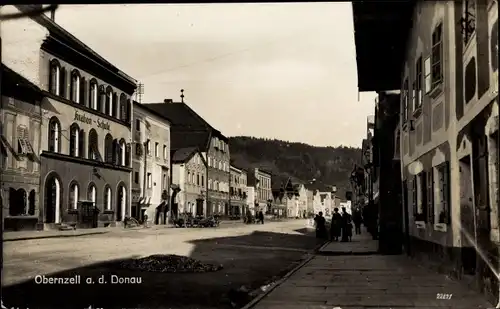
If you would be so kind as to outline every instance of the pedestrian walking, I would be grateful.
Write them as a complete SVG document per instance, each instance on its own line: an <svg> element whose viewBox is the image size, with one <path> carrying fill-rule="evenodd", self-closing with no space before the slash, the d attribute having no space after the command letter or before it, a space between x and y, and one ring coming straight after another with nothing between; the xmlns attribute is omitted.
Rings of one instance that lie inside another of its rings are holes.
<svg viewBox="0 0 500 309"><path fill-rule="evenodd" d="M262 211L259 211L258 216L259 223L264 224L264 215Z"/></svg>
<svg viewBox="0 0 500 309"><path fill-rule="evenodd" d="M346 208L342 206L342 237L341 241L343 242L347 242L352 240L352 222L351 215L346 212Z"/></svg>
<svg viewBox="0 0 500 309"><path fill-rule="evenodd" d="M324 217L322 212L318 212L320 213L315 217L316 229L316 237L320 239L324 239L327 238L326 221Z"/></svg>
<svg viewBox="0 0 500 309"><path fill-rule="evenodd" d="M353 215L353 222L355 226L355 234L360 236L361 232L362 216L361 212L358 207L354 212Z"/></svg>
<svg viewBox="0 0 500 309"><path fill-rule="evenodd" d="M338 241L340 236L341 236L341 228L342 218L340 214L339 215L339 210L338 208L334 208L334 212L332 215L331 223L330 228L330 239L333 241Z"/></svg>

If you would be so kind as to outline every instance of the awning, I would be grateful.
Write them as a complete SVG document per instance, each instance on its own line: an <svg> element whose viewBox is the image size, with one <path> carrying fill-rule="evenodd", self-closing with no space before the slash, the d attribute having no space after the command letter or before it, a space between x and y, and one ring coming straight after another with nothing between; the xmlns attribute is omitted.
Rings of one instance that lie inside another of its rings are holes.
<svg viewBox="0 0 500 309"><path fill-rule="evenodd" d="M352 3L354 24L354 31L359 91L378 91L400 89L401 85L401 73L403 61L406 54L406 43L413 21L412 17L415 1L409 0L401 0L399 1L356 1Z"/></svg>

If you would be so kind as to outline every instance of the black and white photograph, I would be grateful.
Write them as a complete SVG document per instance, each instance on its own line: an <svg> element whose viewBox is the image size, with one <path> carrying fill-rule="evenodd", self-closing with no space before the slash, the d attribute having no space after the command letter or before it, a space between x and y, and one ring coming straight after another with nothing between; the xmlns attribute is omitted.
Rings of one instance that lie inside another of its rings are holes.
<svg viewBox="0 0 500 309"><path fill-rule="evenodd" d="M342 2L272 2L52 4L0 4L0 207L2 214L1 309L404 309L500 309L500 126L498 92L498 0L389 1L377 0Z"/></svg>

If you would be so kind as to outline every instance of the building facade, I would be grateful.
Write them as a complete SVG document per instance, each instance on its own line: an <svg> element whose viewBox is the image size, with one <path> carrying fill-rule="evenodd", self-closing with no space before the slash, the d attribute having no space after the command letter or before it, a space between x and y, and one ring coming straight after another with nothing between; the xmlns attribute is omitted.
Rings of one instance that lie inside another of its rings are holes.
<svg viewBox="0 0 500 309"><path fill-rule="evenodd" d="M177 103L170 99L165 99L163 103L150 103L145 105L171 121L171 149L174 151L185 148L194 147L200 150L207 163L208 167L206 176L207 182L205 215L220 214L227 214L229 210L230 151L229 152L228 138L209 124L183 101L183 95L181 95L182 101Z"/></svg>
<svg viewBox="0 0 500 309"><path fill-rule="evenodd" d="M201 152L197 148L192 147L188 148L184 148L174 151L172 155L172 182L180 188L179 192L177 193L175 203L178 209L178 213L192 214L194 216L203 216L206 212L206 193L208 184L207 175L207 171L208 165Z"/></svg>
<svg viewBox="0 0 500 309"><path fill-rule="evenodd" d="M155 224L166 224L168 215L171 178L170 175L170 165L170 122L147 107L134 101L133 105L132 138L133 142L132 149L132 166L133 170L132 179L132 216L140 221L144 220L145 213L149 221ZM172 213L176 210L172 208Z"/></svg>
<svg viewBox="0 0 500 309"><path fill-rule="evenodd" d="M12 69L29 78L42 90L44 97L41 102L40 152L36 155L40 157L40 205L38 215L40 226L51 227L62 224L79 225L80 202L86 202L94 207L86 212L97 215L89 226L103 226L114 225L130 213L130 203L129 196L131 172L130 161L130 143L131 139L130 126L132 107L130 98L136 87L136 81L120 71L54 22L43 14L24 21L27 27L13 26L7 31L14 44L23 43L21 55L30 59L21 59L16 47L9 44L9 52L15 55L7 56L5 62L14 64Z"/></svg>
<svg viewBox="0 0 500 309"><path fill-rule="evenodd" d="M358 78L360 82L360 90L386 90L401 89L400 143L403 189L406 213L404 230L407 235L409 252L416 257L424 256L442 269L462 279L497 303L499 298L499 283L495 273L500 272L498 260L500 244L498 205L499 196L498 147L498 1L437 2L410 3L403 9L398 7L400 21L392 20L390 26L377 26L373 23L383 24L382 20L363 21L363 15L358 15L355 25L358 56ZM391 50L382 48L370 56L359 50L371 50L362 40L365 35L374 38L395 37ZM385 63L386 67L393 66L386 73L389 77L377 80L369 71L378 71L367 63L367 59L383 63L386 56L379 55L383 50L394 60ZM354 7L354 15L361 11Z"/></svg>
<svg viewBox="0 0 500 309"><path fill-rule="evenodd" d="M229 215L229 205L230 161L230 156L227 138L218 132L214 132L214 133L210 140L210 145L207 152L208 172L208 194L207 215L217 214L222 215Z"/></svg>
<svg viewBox="0 0 500 309"><path fill-rule="evenodd" d="M256 187L247 185L246 189L247 197L246 202L246 206L250 213L251 213L254 217L256 213L255 208L255 196L256 196L255 192L255 188Z"/></svg>
<svg viewBox="0 0 500 309"><path fill-rule="evenodd" d="M247 174L245 170L236 167L232 165L230 167L230 204L229 215L232 216L237 217L241 216L246 213L247 209L247 200L246 202L247 194Z"/></svg>
<svg viewBox="0 0 500 309"><path fill-rule="evenodd" d="M249 180L253 184L255 184L256 195L255 202L256 211L260 211L267 212L269 207L272 202L273 198L272 191L272 185L271 181L272 177L271 173L258 168L254 168L249 171Z"/></svg>
<svg viewBox="0 0 500 309"><path fill-rule="evenodd" d="M40 131L42 120L40 106L43 96L38 87L2 64L2 95L0 104L0 167L1 171L0 182L0 197L3 210L3 226L5 231L16 230L33 230L37 227L40 202L39 198L40 164L39 156L40 148Z"/></svg>

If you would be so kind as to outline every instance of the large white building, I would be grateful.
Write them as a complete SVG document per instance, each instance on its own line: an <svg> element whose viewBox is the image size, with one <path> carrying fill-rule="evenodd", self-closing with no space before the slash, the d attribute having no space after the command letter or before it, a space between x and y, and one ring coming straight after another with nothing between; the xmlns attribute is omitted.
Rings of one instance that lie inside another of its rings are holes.
<svg viewBox="0 0 500 309"><path fill-rule="evenodd" d="M132 191L132 212L133 216L140 220L144 220L144 214L147 214L148 220L155 224L166 224L171 201L169 201L170 191L170 122L166 118L159 115L145 105L134 102L133 117L133 152L132 156L133 160Z"/></svg>

